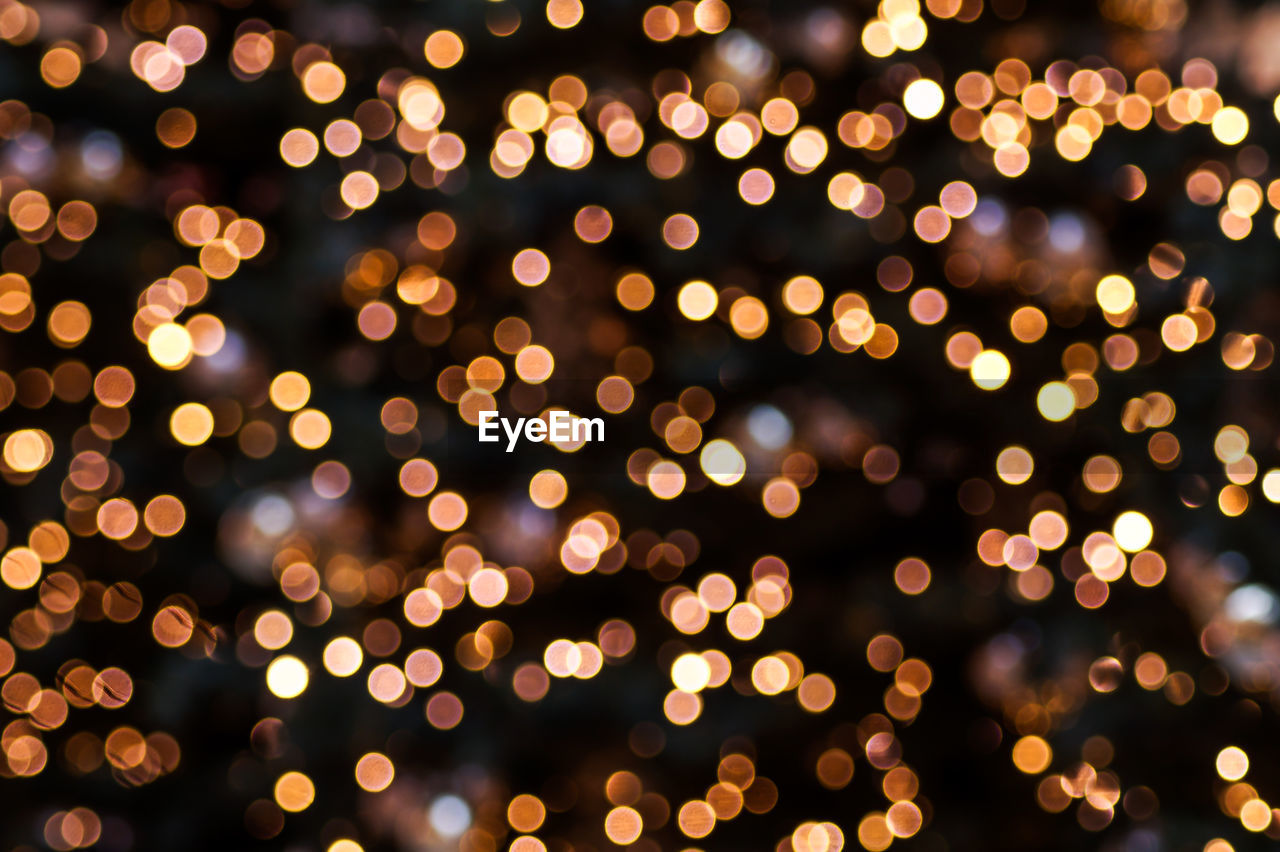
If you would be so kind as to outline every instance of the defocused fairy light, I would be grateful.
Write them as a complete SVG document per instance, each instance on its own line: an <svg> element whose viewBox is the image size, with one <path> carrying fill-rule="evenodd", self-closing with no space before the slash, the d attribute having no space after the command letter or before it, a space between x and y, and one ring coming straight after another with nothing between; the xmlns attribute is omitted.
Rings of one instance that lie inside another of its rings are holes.
<svg viewBox="0 0 1280 852"><path fill-rule="evenodd" d="M0 772L20 814L3 838L14 848L155 848L215 822L220 846L256 841L341 852L378 848L501 850L768 848L780 852L1071 845L1228 851L1280 835L1269 739L1280 672L1267 514L1280 499L1276 414L1265 390L1277 331L1264 254L1280 234L1280 182L1270 161L1279 114L1275 8L1205 10L1179 0L1102 2L1094 13L999 0L881 0L855 20L845 8L739 9L719 0L601 8L575 0L404 10L309 5L278 11L160 0L67 8L0 3L13 95L0 110L0 472L15 495L0 524L8 638L0 640ZM483 410L548 421L556 411L604 418L603 446L575 439L488 458L472 437ZM134 791L135 800L102 792L104 777Z"/></svg>

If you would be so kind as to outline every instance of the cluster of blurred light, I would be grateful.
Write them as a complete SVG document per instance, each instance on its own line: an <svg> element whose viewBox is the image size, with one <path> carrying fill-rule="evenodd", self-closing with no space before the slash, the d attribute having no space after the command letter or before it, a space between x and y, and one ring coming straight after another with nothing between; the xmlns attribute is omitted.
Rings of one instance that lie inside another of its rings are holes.
<svg viewBox="0 0 1280 852"><path fill-rule="evenodd" d="M169 92L179 87L185 79L187 66L197 63L205 54L208 43L205 33L194 25L180 25L171 30L163 42L148 40L140 42L133 50L130 56L130 65L134 74L158 92ZM73 75L65 60L54 71L67 84L78 75L78 67Z"/></svg>
<svg viewBox="0 0 1280 852"><path fill-rule="evenodd" d="M558 170L590 166L598 141L673 191L644 234L675 267L605 269L618 316L592 316L585 337L607 366L595 372L588 397L606 415L647 420L658 443L627 453L626 476L659 501L740 484L752 467L751 496L772 520L791 518L828 458L790 402L756 403L740 417L700 385L649 407L644 382L662 365L631 333L673 306L689 334L752 342L776 334L806 356L823 346L885 360L899 351L899 330L877 318L911 317L903 343L972 307L962 291L980 282L1017 293L992 328L943 327L945 362L982 390L1015 393L1035 361L1018 357L1097 306L1106 325L1097 341L1066 344L1057 368L1031 385L1045 435L1063 435L1100 396L1101 365L1118 374L1210 341L1218 329L1208 280L1185 277L1189 250L1161 241L1123 274L1093 251L1085 213L1007 207L974 162L933 197L915 196L920 175L889 162L905 139L950 108L945 128L1008 179L1024 174L1038 145L1071 164L1088 159L1108 128L1179 130L1231 149L1232 159L1192 161L1174 183L1192 204L1216 208L1221 234L1243 241L1265 206L1280 211L1280 181L1266 182L1266 154L1249 145L1250 117L1218 94L1218 69L1201 57L1186 61L1177 80L1153 67L1130 78L1101 58L1050 61L1039 76L1018 57L955 76L928 60L896 63L829 127L814 118L815 78L799 68L773 79L778 59L733 20L724 0L683 0L646 9L640 27L653 43L708 36L704 60L628 87L589 88L585 74L523 80L491 106L489 169L506 180L536 169L538 150ZM258 670L274 703L302 698L317 667L370 700L395 709L430 688L421 713L439 731L461 724L463 700L439 688L446 660L535 703L558 681L589 680L636 654L637 630L619 617L602 622L593 637L517 645L512 627L496 617L428 649L406 641L410 631L439 627L451 609L493 615L561 582L595 583L632 565L661 582L660 613L676 634L656 654L670 685L656 720L693 725L718 686L771 697L791 693L805 713L825 713L837 700L836 682L786 650L732 658L709 644L720 615L731 640L754 642L796 593L783 560L765 555L736 583L730 567L678 581L703 546L691 531L623 533L621 517L596 509L567 464L529 469L502 510L460 484L439 492L442 472L419 452L432 438L435 401L384 390L375 407L400 494L416 519L405 546L429 550L425 560L358 556L298 527L317 499L349 507L354 470L335 458L305 463L303 495L263 497L251 515L284 603L244 608L232 632L236 661ZM133 583L95 581L66 560L74 535L136 552L186 526L183 498L130 494L112 444L134 429L145 377L124 366L69 361L0 374L0 407L89 402L88 422L67 444L28 418L0 436L5 482L21 486L66 460L62 520L35 523L25 544L0 525L0 582L33 597L0 643L3 702L17 716L0 739L9 775L37 775L51 760L43 735L66 724L72 709L119 709L133 700L134 679L123 669L67 660L49 686L14 668L16 652L40 650L79 621L137 622L162 649L208 657L224 636L185 594L148 602ZM258 222L184 187L162 198L177 244L199 257L141 289L131 331L164 371L193 367L155 425L194 460L231 438L249 460L272 455L281 429L303 450L328 448L340 421L309 405L325 374L254 364L255 389L236 399L208 394L208 375L240 375L246 342L212 313L186 314L274 240ZM333 170L323 212L337 220L372 206L407 180L452 197L468 178L464 137L444 129L450 73L431 79L397 68L369 80L347 57L256 20L243 21L230 39L230 71L242 83L280 71L324 116L271 142L289 169ZM474 294L440 275L464 220L434 209L380 245L350 251L336 293L353 313L360 346L392 341L448 348L457 362L438 371L435 389L468 425L503 398L529 416L548 417L558 381L581 362L538 311L469 323L450 314ZM1133 462L1099 453L1076 465L1069 497L1029 490L1057 476L1054 456L1030 433L1016 438L960 489L960 506L976 519L1006 495L1030 508L978 527L977 560L1018 604L1043 602L1065 581L1082 609L1100 609L1126 573L1141 588L1163 583L1171 566L1153 549L1155 515L1130 507ZM710 152L735 164L737 197L754 209L821 168L828 202L883 246L910 234L939 249L942 278L933 281L924 260L883 256L863 293L789 269L775 290L701 266L724 224L696 208L680 181ZM867 662L893 680L851 737L814 749L817 782L836 791L852 781L855 752L878 772L888 804L858 819L856 840L869 851L918 834L931 815L894 728L917 720L934 671L883 632L866 643ZM67 259L98 229L99 201L57 200L33 166L3 179L7 220L17 231L0 275L0 329L23 333L47 309L43 332L58 350L76 349L109 314L73 299L37 305L39 258ZM699 841L742 811L768 812L778 793L749 757L725 747L713 787L677 807L625 769L608 776L601 825L613 844L643 843L671 817L683 836ZM591 253L632 215L591 203L577 208L568 238L534 234L499 258L500 280L520 300L560 299ZM1079 825L1097 832L1122 808L1137 820L1155 812L1153 791L1121 786L1106 738L1087 739L1080 761L1037 780L1035 799L1047 813L1078 805ZM133 74L160 93L174 91L207 50L208 35L174 4L137 2L127 9ZM883 0L860 28L822 9L806 25L816 55L860 45L875 60L923 47L929 32L918 0ZM1015 769L1043 776L1066 751L1051 735L1083 695L1028 678L1004 705ZM105 736L76 732L57 755L78 775L109 763L120 783L144 784L178 765L173 738L118 724ZM1266 500L1280 504L1280 468L1259 471L1266 437L1251 423L1223 425L1212 442L1224 479L1216 505L1229 518L1247 511L1255 481ZM1156 651L1123 647L1087 666L1090 694L1114 693L1130 672L1138 687L1182 706L1203 686ZM1175 470L1184 458L1170 393L1121 394L1120 437L1137 436L1157 470ZM1233 745L1217 754L1220 809L1253 833L1275 828L1272 807L1245 781L1249 756ZM883 439L853 429L838 454L868 482L900 495L911 459ZM73 86L107 50L106 30L90 27L84 39L41 42L39 78L55 90ZM54 155L52 122L13 100L0 105L0 130L22 164ZM439 793L421 817L438 836L489 849L502 838L483 806L484 831L470 835L473 802ZM563 804L520 793L505 806L514 852L542 852L559 842L532 837ZM57 850L92 846L104 831L96 812L80 807L41 814L45 844ZM1105 0L1103 16L1154 34L1182 26L1184 3ZM76 153L86 181L137 173L112 133L88 135ZM280 767L270 794L245 814L303 812L317 799L312 776ZM1231 370L1266 370L1275 354L1267 336L1241 329L1221 336L1221 363ZM942 579L923 557L885 563L881 580L927 606ZM12 1L0 8L0 38L19 46L60 28L55 16ZM446 72L472 49L459 31L423 29L418 63ZM354 782L364 792L399 795L393 758L372 750L354 760ZM845 846L844 828L813 818L781 842L795 852L827 852ZM196 139L197 115L176 105L158 114L154 137L173 153ZM482 535L500 525L537 565L504 567L480 552ZM1263 605L1233 594L1201 637L1207 655L1218 656L1217 628ZM584 20L582 0L547 0L546 24L567 31ZM927 0L934 19L971 22L983 9L971 0ZM1129 164L1116 172L1116 197L1142 198L1148 176ZM487 17L488 33L501 39L520 27L519 13L504 9ZM384 604L391 610L353 627L334 613ZM1138 319L1180 287L1182 310ZM360 844L328 831L329 852L360 852ZM335 624L315 657L306 629ZM863 174L836 163L836 154L861 158ZM636 756L656 754L632 731ZM785 169L753 163L769 152Z"/></svg>
<svg viewBox="0 0 1280 852"><path fill-rule="evenodd" d="M867 22L862 31L861 42L864 49L871 56L880 58L889 56L897 50L915 51L924 45L928 32L927 26L920 15L920 5L918 0L881 0L877 7L876 16Z"/></svg>
<svg viewBox="0 0 1280 852"><path fill-rule="evenodd" d="M645 35L655 42L666 42L678 37L689 37L700 33L715 34L725 30L729 23L731 14L728 4L721 0L678 0L670 5L656 5L648 8L643 16L642 24Z"/></svg>

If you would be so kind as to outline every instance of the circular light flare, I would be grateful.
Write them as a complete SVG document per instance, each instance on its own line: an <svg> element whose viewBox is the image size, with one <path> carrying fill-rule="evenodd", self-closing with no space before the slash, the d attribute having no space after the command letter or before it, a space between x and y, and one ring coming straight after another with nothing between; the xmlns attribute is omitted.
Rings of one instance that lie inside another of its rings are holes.
<svg viewBox="0 0 1280 852"><path fill-rule="evenodd" d="M1154 531L1151 521L1143 513L1136 511L1126 511L1119 515L1113 524L1112 535L1121 549L1130 553L1136 553L1146 548L1152 542Z"/></svg>
<svg viewBox="0 0 1280 852"><path fill-rule="evenodd" d="M903 95L903 103L906 110L912 117L923 120L932 119L940 113L945 101L945 95L940 85L934 81L926 78L920 78L908 85Z"/></svg>
<svg viewBox="0 0 1280 852"><path fill-rule="evenodd" d="M309 671L305 663L291 655L283 655L273 660L267 668L266 679L268 688L275 697L286 699L294 699L301 695L307 688L309 681Z"/></svg>
<svg viewBox="0 0 1280 852"><path fill-rule="evenodd" d="M170 418L170 432L177 441L186 446L200 446L212 436L214 429L214 418L212 412L203 404L191 402L181 405L175 409Z"/></svg>
<svg viewBox="0 0 1280 852"><path fill-rule="evenodd" d="M356 673L361 667L363 660L363 651L359 643L349 637L339 637L330 641L326 646L323 652L323 663L327 671L335 677L348 677Z"/></svg>
<svg viewBox="0 0 1280 852"><path fill-rule="evenodd" d="M1096 299L1102 310L1109 314L1122 314L1135 304L1135 290L1133 285L1125 276L1115 275L1107 275L1100 280L1096 288Z"/></svg>
<svg viewBox="0 0 1280 852"><path fill-rule="evenodd" d="M155 327L147 338L148 353L155 363L166 369L175 370L185 366L192 358L194 346L191 335L184 327L175 323L169 322Z"/></svg>
<svg viewBox="0 0 1280 852"><path fill-rule="evenodd" d="M1052 422L1062 422L1072 415L1076 408L1076 399L1074 391L1066 382L1054 381L1043 385L1037 395L1037 409L1044 418Z"/></svg>
<svg viewBox="0 0 1280 852"><path fill-rule="evenodd" d="M1237 746L1228 746L1220 751L1216 756L1215 767L1220 777L1227 781L1239 781L1248 773L1250 761L1247 754Z"/></svg>
<svg viewBox="0 0 1280 852"><path fill-rule="evenodd" d="M528 287L535 287L543 283L548 279L551 269L551 264L546 254L535 248L526 248L517 253L514 257L511 266L513 278L522 285Z"/></svg>
<svg viewBox="0 0 1280 852"><path fill-rule="evenodd" d="M712 285L704 281L690 281L681 288L678 294L677 301L680 312L688 319L699 321L707 319L714 314L718 305L718 295Z"/></svg>
<svg viewBox="0 0 1280 852"><path fill-rule="evenodd" d="M333 102L342 94L346 86L346 77L342 69L330 61L318 61L310 64L304 70L301 81L304 91L308 98L317 103L324 104Z"/></svg>
<svg viewBox="0 0 1280 852"><path fill-rule="evenodd" d="M22 429L14 432L6 437L3 447L4 462L13 470L20 473L34 473L47 465L52 457L52 441L42 429Z"/></svg>
<svg viewBox="0 0 1280 852"><path fill-rule="evenodd" d="M1226 107L1219 110L1214 114L1211 124L1211 129L1214 136L1218 141L1226 145L1236 145L1245 139L1249 131L1249 121L1247 115L1240 109L1236 107Z"/></svg>
<svg viewBox="0 0 1280 852"><path fill-rule="evenodd" d="M628 806L614 807L605 817L605 833L611 842L620 846L624 846L634 843L641 835L643 828L643 820L639 812Z"/></svg>
<svg viewBox="0 0 1280 852"><path fill-rule="evenodd" d="M1026 774L1037 774L1045 770L1052 760L1052 751L1049 745L1043 738L1033 735L1027 735L1018 740L1014 745L1012 751L1012 759L1017 769Z"/></svg>
<svg viewBox="0 0 1280 852"><path fill-rule="evenodd" d="M746 459L735 445L725 439L715 439L705 444L700 454L700 465L705 475L715 484L727 487L740 482L746 474Z"/></svg>
<svg viewBox="0 0 1280 852"><path fill-rule="evenodd" d="M355 171L345 176L340 185L340 196L345 203L355 210L361 210L370 207L377 199L379 192L379 185L376 178L367 171Z"/></svg>
<svg viewBox="0 0 1280 852"><path fill-rule="evenodd" d="M314 784L309 777L300 772L292 771L283 774L279 777L274 787L273 793L275 801L283 810L293 813L297 813L305 810L314 802L315 792Z"/></svg>
<svg viewBox="0 0 1280 852"><path fill-rule="evenodd" d="M364 790L374 793L381 792L389 787L395 776L395 768L393 763L386 755L376 752L368 752L357 761L354 774L358 784Z"/></svg>
<svg viewBox="0 0 1280 852"><path fill-rule="evenodd" d="M970 365L969 370L971 378L976 386L987 391L999 389L1008 381L1011 373L1011 366L1007 357L997 350L987 349L978 354Z"/></svg>
<svg viewBox="0 0 1280 852"><path fill-rule="evenodd" d="M702 655L694 653L685 653L676 659L671 668L671 678L676 688L684 692L693 693L699 692L706 688L710 682L712 674L711 666Z"/></svg>

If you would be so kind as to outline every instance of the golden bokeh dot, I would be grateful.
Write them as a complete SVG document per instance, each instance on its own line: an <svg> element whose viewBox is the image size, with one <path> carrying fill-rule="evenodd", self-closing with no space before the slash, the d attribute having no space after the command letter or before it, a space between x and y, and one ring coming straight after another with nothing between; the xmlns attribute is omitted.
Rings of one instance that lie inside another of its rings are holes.
<svg viewBox="0 0 1280 852"><path fill-rule="evenodd" d="M464 498L455 492L447 491L436 494L429 503L427 513L431 524L440 530L449 532L458 529L465 523L468 513L468 507Z"/></svg>
<svg viewBox="0 0 1280 852"><path fill-rule="evenodd" d="M515 364L516 372L521 380L530 384L539 384L549 379L554 370L555 358L545 346L534 344L522 347L516 354Z"/></svg>
<svg viewBox="0 0 1280 852"><path fill-rule="evenodd" d="M1052 422L1061 422L1071 416L1076 409L1077 403L1075 393L1071 386L1065 382L1053 381L1042 386L1037 394L1037 409L1044 418Z"/></svg>
<svg viewBox="0 0 1280 852"><path fill-rule="evenodd" d="M441 730L450 730L460 723L464 714L464 708L460 699L452 693L443 691L435 694L428 701L425 708L425 714L428 722L434 727Z"/></svg>
<svg viewBox="0 0 1280 852"><path fill-rule="evenodd" d="M504 601L510 589L509 582L504 572L497 568L491 567L484 567L473 574L468 582L468 592L473 602L479 606L485 608L495 607Z"/></svg>
<svg viewBox="0 0 1280 852"><path fill-rule="evenodd" d="M683 492L687 483L687 478L683 469L678 463L668 460L660 460L651 465L645 473L645 482L651 494L659 499L666 500L676 499Z"/></svg>
<svg viewBox="0 0 1280 852"><path fill-rule="evenodd" d="M821 306L824 296L822 285L814 277L803 275L790 278L784 285L782 292L782 299L788 310L798 315L805 316L813 313Z"/></svg>
<svg viewBox="0 0 1280 852"><path fill-rule="evenodd" d="M352 840L343 838L335 841L327 847L326 852L364 852L364 848L358 843Z"/></svg>
<svg viewBox="0 0 1280 852"><path fill-rule="evenodd" d="M733 605L726 615L726 627L731 636L740 641L747 641L756 637L762 632L764 625L764 616L760 608L756 604L748 602L742 602Z"/></svg>
<svg viewBox="0 0 1280 852"><path fill-rule="evenodd" d="M424 55L428 62L434 67L442 69L453 67L462 59L465 51L465 44L458 34L450 30L437 30L427 37L424 43Z"/></svg>
<svg viewBox="0 0 1280 852"><path fill-rule="evenodd" d="M1161 325L1161 338L1167 348L1172 351L1179 352L1187 351L1197 342L1198 332L1195 322L1185 314L1175 314L1166 318Z"/></svg>
<svg viewBox="0 0 1280 852"><path fill-rule="evenodd" d="M1133 284L1125 277L1118 275L1107 275L1100 280L1096 288L1096 298L1099 305L1105 312L1112 314L1120 314L1127 310L1135 303L1135 290Z"/></svg>
<svg viewBox="0 0 1280 852"><path fill-rule="evenodd" d="M308 776L300 772L291 771L283 774L278 778L274 786L274 798L276 802L283 810L293 813L301 812L311 805L315 797L315 785Z"/></svg>
<svg viewBox="0 0 1280 852"><path fill-rule="evenodd" d="M435 490L435 484L440 480L434 465L424 458L411 458L410 461L404 462L399 473L399 483L405 494L412 496L425 496Z"/></svg>
<svg viewBox="0 0 1280 852"><path fill-rule="evenodd" d="M152 534L163 537L171 536L177 534L184 525L186 517L185 506L178 497L171 495L159 495L148 502L144 510L144 522L147 528Z"/></svg>
<svg viewBox="0 0 1280 852"><path fill-rule="evenodd" d="M529 486L529 495L532 502L541 509L552 509L562 504L566 498L568 493L567 481L563 475L557 471L548 469L540 471L531 478Z"/></svg>
<svg viewBox="0 0 1280 852"><path fill-rule="evenodd" d="M706 320L714 314L718 303L718 295L713 287L705 281L690 281L680 288L677 300L680 312L687 318L693 320Z"/></svg>
<svg viewBox="0 0 1280 852"><path fill-rule="evenodd" d="M909 312L913 320L922 325L935 325L944 319L948 310L948 301L942 292L934 288L923 288L913 293L908 304Z"/></svg>
<svg viewBox="0 0 1280 852"><path fill-rule="evenodd" d="M283 411L295 411L303 407L309 399L311 390L309 380L299 372L288 371L279 374L272 380L269 386L269 396L273 404Z"/></svg>
<svg viewBox="0 0 1280 852"><path fill-rule="evenodd" d="M748 169L742 173L739 179L738 186L739 195L745 202L754 206L759 206L768 202L773 196L776 184L772 176L767 170L757 167Z"/></svg>
<svg viewBox="0 0 1280 852"><path fill-rule="evenodd" d="M758 298L751 296L742 296L734 301L730 308L729 315L730 323L736 333L744 339L756 339L763 335L768 325L768 312L764 303Z"/></svg>
<svg viewBox="0 0 1280 852"><path fill-rule="evenodd" d="M665 243L673 249L684 250L691 248L697 241L699 236L699 226L696 220L687 214L679 213L666 218L662 227L662 236Z"/></svg>
<svg viewBox="0 0 1280 852"><path fill-rule="evenodd" d="M751 676L753 686L761 693L767 695L777 695L786 689L790 679L790 671L784 661L777 656L771 655L760 658L753 666Z"/></svg>
<svg viewBox="0 0 1280 852"><path fill-rule="evenodd" d="M273 695L283 699L297 698L306 690L309 680L309 671L305 663L293 655L283 655L274 659L267 667L266 680L268 688Z"/></svg>
<svg viewBox="0 0 1280 852"><path fill-rule="evenodd" d="M526 248L516 254L512 261L511 268L513 276L518 283L528 287L535 287L546 281L550 274L551 264L546 254L536 248Z"/></svg>
<svg viewBox="0 0 1280 852"><path fill-rule="evenodd" d="M687 693L698 693L707 687L711 681L712 673L710 665L702 655L694 653L685 653L676 659L671 666L671 679L676 688Z"/></svg>
<svg viewBox="0 0 1280 852"><path fill-rule="evenodd" d="M540 829L546 817L546 806L537 796L530 794L519 794L512 799L507 808L507 816L508 822L514 830L525 833L530 833Z"/></svg>
<svg viewBox="0 0 1280 852"><path fill-rule="evenodd" d="M1254 832L1261 832L1265 830L1271 825L1273 818L1272 809L1265 800L1254 798L1245 803L1240 810L1240 822L1248 830Z"/></svg>
<svg viewBox="0 0 1280 852"><path fill-rule="evenodd" d="M190 333L182 326L171 322L160 324L153 329L147 339L148 352L153 360L159 365L167 369L179 369L189 362L193 354L193 343Z"/></svg>
<svg viewBox="0 0 1280 852"><path fill-rule="evenodd" d="M589 205L580 209L574 218L574 226L575 232L580 239L588 243L599 243L608 238L612 231L613 221L612 217L608 210L598 205Z"/></svg>
<svg viewBox="0 0 1280 852"><path fill-rule="evenodd" d="M798 125L799 113L794 103L784 97L777 97L766 102L761 109L761 118L764 129L768 132L775 135L785 135L789 133Z"/></svg>
<svg viewBox="0 0 1280 852"><path fill-rule="evenodd" d="M568 29L573 27L582 20L584 9L581 0L547 0L545 11L547 19L553 26L559 29Z"/></svg>
<svg viewBox="0 0 1280 852"><path fill-rule="evenodd" d="M39 580L42 573L42 562L34 550L24 547L16 547L6 552L0 560L0 578L9 588L18 590L32 588Z"/></svg>
<svg viewBox="0 0 1280 852"><path fill-rule="evenodd" d="M619 279L616 288L616 294L619 304L631 311L639 311L649 306L653 301L655 290L652 280L642 273L632 272L624 275Z"/></svg>
<svg viewBox="0 0 1280 852"><path fill-rule="evenodd" d="M1033 343L1041 339L1046 333L1048 326L1047 318L1041 310L1033 306L1024 306L1015 310L1010 318L1010 330L1018 341L1024 343Z"/></svg>
<svg viewBox="0 0 1280 852"><path fill-rule="evenodd" d="M1011 485L1019 485L1029 480L1034 470L1034 459L1026 449L1019 446L1011 446L1004 449L997 455L996 464L996 473L1002 481Z"/></svg>
<svg viewBox="0 0 1280 852"><path fill-rule="evenodd" d="M975 385L984 390L995 390L1001 387L1009 380L1011 367L1009 360L1003 353L993 349L985 349L978 354L970 364L969 369L970 375Z"/></svg>
<svg viewBox="0 0 1280 852"><path fill-rule="evenodd" d="M5 438L3 446L3 458L6 465L14 471L21 473L32 473L43 468L51 461L53 454L53 442L49 435L40 429L22 429L11 433Z"/></svg>
<svg viewBox="0 0 1280 852"><path fill-rule="evenodd" d="M800 494L798 486L790 479L786 477L777 477L767 482L763 488L761 497L765 510L775 518L783 518L790 517L798 510L800 502Z"/></svg>
<svg viewBox="0 0 1280 852"><path fill-rule="evenodd" d="M193 113L183 108L174 107L164 111L156 121L156 133L159 140L168 148L175 149L183 147L191 143L197 132L197 120Z"/></svg>
<svg viewBox="0 0 1280 852"><path fill-rule="evenodd" d="M61 348L70 348L80 343L87 335L91 327L92 317L90 312L84 304L77 301L66 301L58 304L51 310L48 320L48 330L50 339Z"/></svg>
<svg viewBox="0 0 1280 852"><path fill-rule="evenodd" d="M542 841L535 837L526 835L515 838L506 852L547 852L547 847Z"/></svg>
<svg viewBox="0 0 1280 852"><path fill-rule="evenodd" d="M885 815L886 823L895 837L904 838L912 837L919 831L923 824L923 816L919 807L911 801L899 801L891 805Z"/></svg>
<svg viewBox="0 0 1280 852"><path fill-rule="evenodd" d="M635 842L641 835L643 828L643 820L640 813L633 808L626 806L619 806L609 811L605 818L604 827L606 836L613 843L622 846L629 845Z"/></svg>
<svg viewBox="0 0 1280 852"><path fill-rule="evenodd" d="M326 644L322 656L323 665L328 672L337 677L348 677L356 673L361 667L363 660L363 651L359 643L349 637L336 637Z"/></svg>
<svg viewBox="0 0 1280 852"><path fill-rule="evenodd" d="M1052 759L1052 752L1048 744L1043 738L1033 735L1027 735L1016 741L1012 750L1012 759L1017 769L1027 774L1038 774L1047 768Z"/></svg>
<svg viewBox="0 0 1280 852"><path fill-rule="evenodd" d="M288 131L281 137L279 148L281 156L285 163L296 168L300 168L313 162L318 154L320 146L317 137L311 131L301 128L295 128Z"/></svg>
<svg viewBox="0 0 1280 852"><path fill-rule="evenodd" d="M836 689L834 681L825 674L809 674L804 677L797 688L797 699L800 705L807 711L813 713L824 712L833 705L836 697Z"/></svg>
<svg viewBox="0 0 1280 852"><path fill-rule="evenodd" d="M1137 511L1127 511L1120 514L1113 523L1112 534L1116 542L1122 550L1133 553L1143 550L1151 541L1153 537L1153 527L1150 520L1142 513Z"/></svg>
<svg viewBox="0 0 1280 852"><path fill-rule="evenodd" d="M1211 123L1212 133L1219 142L1228 145L1235 145L1243 141L1248 134L1249 128L1249 121L1245 112L1237 107L1225 107L1214 114Z"/></svg>
<svg viewBox="0 0 1280 852"><path fill-rule="evenodd" d="M396 704L404 694L409 685L402 668L386 662L373 667L368 676L366 682L367 692L376 700L385 704Z"/></svg>
<svg viewBox="0 0 1280 852"><path fill-rule="evenodd" d="M214 434L214 417L209 408L202 404L193 402L181 405L172 412L170 419L170 432L177 441L186 446L197 446L204 443Z"/></svg>
<svg viewBox="0 0 1280 852"><path fill-rule="evenodd" d="M385 340L393 334L397 325L397 316L393 307L386 302L375 300L363 305L357 315L357 324L363 336L372 341L378 341Z"/></svg>
<svg viewBox="0 0 1280 852"><path fill-rule="evenodd" d="M942 207L932 205L921 208L917 213L914 219L913 225L915 233L925 242L934 243L940 242L947 237L951 229L951 219Z"/></svg>
<svg viewBox="0 0 1280 852"><path fill-rule="evenodd" d="M894 839L894 835L889 827L885 814L878 812L872 812L863 817L858 826L857 831L859 843L870 852L881 852L889 847Z"/></svg>
<svg viewBox="0 0 1280 852"><path fill-rule="evenodd" d="M258 616L254 624L253 632L256 640L262 647L271 650L278 650L286 646L292 640L294 631L291 619L283 612L279 610L268 610Z"/></svg>
<svg viewBox="0 0 1280 852"><path fill-rule="evenodd" d="M379 192L379 186L376 178L367 171L354 171L344 177L340 185L340 196L347 205L356 210L366 209L376 202Z"/></svg>
<svg viewBox="0 0 1280 852"><path fill-rule="evenodd" d="M113 498L102 503L97 512L97 523L99 531L106 537L115 540L126 539L136 531L139 518L137 509L130 500L123 498Z"/></svg>
<svg viewBox="0 0 1280 852"><path fill-rule="evenodd" d="M708 836L715 827L716 819L715 812L706 801L698 800L691 800L683 804L677 814L677 825L683 834L694 839L698 839Z"/></svg>
<svg viewBox="0 0 1280 852"><path fill-rule="evenodd" d="M899 590L909 595L917 595L923 593L929 586L931 579L931 572L929 567L924 561L913 557L900 560L894 570L894 577L895 583Z"/></svg>
<svg viewBox="0 0 1280 852"><path fill-rule="evenodd" d="M241 258L238 247L229 240L222 238L210 239L201 249L199 256L200 268L210 277L220 280L228 278L234 274L238 268Z"/></svg>
<svg viewBox="0 0 1280 852"><path fill-rule="evenodd" d="M359 786L367 792L381 792L391 785L395 775L395 769L391 760L384 754L377 752L369 752L362 756L357 762L355 769L355 777Z"/></svg>
<svg viewBox="0 0 1280 852"><path fill-rule="evenodd" d="M327 443L331 435L332 427L329 418L320 410L307 408L296 412L291 418L289 424L289 431L292 438L299 446L305 449L317 449Z"/></svg>
<svg viewBox="0 0 1280 852"><path fill-rule="evenodd" d="M301 79L304 92L308 98L317 103L331 103L341 96L346 86L346 76L338 66L328 61L318 61L310 64L304 69Z"/></svg>
<svg viewBox="0 0 1280 852"><path fill-rule="evenodd" d="M80 75L83 63L79 49L68 46L56 46L48 50L41 59L40 68L41 77L50 87L60 89L71 85Z"/></svg>
<svg viewBox="0 0 1280 852"><path fill-rule="evenodd" d="M92 235L97 225L98 218L96 209L86 201L73 200L65 204L59 209L56 219L56 223L59 233L71 242L80 242Z"/></svg>
<svg viewBox="0 0 1280 852"><path fill-rule="evenodd" d="M940 206L951 218L964 218L970 215L976 209L978 201L977 194L973 187L965 181L952 181L945 185L939 195Z"/></svg>
<svg viewBox="0 0 1280 852"><path fill-rule="evenodd" d="M942 110L945 100L944 92L939 84L926 78L921 78L914 81L907 86L903 95L903 104L909 114L913 117L920 119L929 119L934 117Z"/></svg>
<svg viewBox="0 0 1280 852"><path fill-rule="evenodd" d="M356 152L362 141L362 134L358 126L353 122L347 119L338 119L329 123L324 130L323 139L326 150L338 157L346 157Z"/></svg>
<svg viewBox="0 0 1280 852"><path fill-rule="evenodd" d="M1249 769L1249 759L1244 750L1236 746L1228 746L1219 751L1215 760L1215 767L1218 774L1224 781L1238 781L1246 775Z"/></svg>

